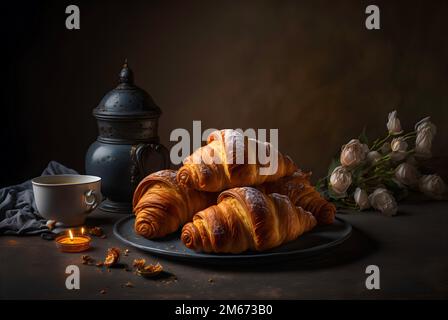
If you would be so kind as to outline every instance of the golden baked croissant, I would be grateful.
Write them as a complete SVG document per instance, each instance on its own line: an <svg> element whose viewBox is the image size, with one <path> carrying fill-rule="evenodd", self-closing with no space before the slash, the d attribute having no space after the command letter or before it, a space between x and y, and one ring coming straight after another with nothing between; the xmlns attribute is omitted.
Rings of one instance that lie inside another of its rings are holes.
<svg viewBox="0 0 448 320"><path fill-rule="evenodd" d="M192 154L184 160L184 164L178 172L177 177L180 184L189 186L197 190L218 192L230 188L244 186L249 186L258 185L269 181L273 181L281 177L292 174L297 168L291 159L277 151L271 144L247 138L237 130L226 129L212 132L209 136L206 145L198 149ZM278 161L270 161L266 160L267 164L262 164L256 152L266 151L267 156ZM274 162L277 164L276 169Z"/></svg>
<svg viewBox="0 0 448 320"><path fill-rule="evenodd" d="M247 250L264 251L295 239L305 232L310 230L316 225L316 221L312 214L299 207L294 207L287 196L278 194L267 195L255 188L249 187L228 189L219 195L217 204L195 214L192 222L187 223L182 230L181 239L187 247L196 251L219 253L239 253Z"/></svg>
<svg viewBox="0 0 448 320"><path fill-rule="evenodd" d="M205 192L201 192L193 189L181 186L177 183L175 170L162 170L149 175L142 180L137 187L134 193L133 200L133 210L136 216L135 223L135 229L136 233L146 238L155 238L162 237L176 231L181 226L192 219L193 215L197 212L215 203L217 195Z"/></svg>
<svg viewBox="0 0 448 320"><path fill-rule="evenodd" d="M265 193L278 193L286 195L289 197L294 205L299 206L313 214L319 224L332 224L335 218L336 208L334 205L321 196L319 192L311 185L310 180L311 173L305 173L299 170L297 170L294 174L284 177L272 182L266 183L260 186L259 189Z"/></svg>

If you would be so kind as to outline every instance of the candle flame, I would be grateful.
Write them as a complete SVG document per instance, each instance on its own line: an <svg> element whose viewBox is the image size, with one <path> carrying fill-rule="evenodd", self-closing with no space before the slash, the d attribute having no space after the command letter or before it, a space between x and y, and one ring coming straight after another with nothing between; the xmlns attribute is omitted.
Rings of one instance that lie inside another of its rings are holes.
<svg viewBox="0 0 448 320"><path fill-rule="evenodd" d="M83 236L85 231L83 226L81 229L81 233Z"/></svg>
<svg viewBox="0 0 448 320"><path fill-rule="evenodd" d="M69 229L68 234L69 232L70 239L73 240L73 234L71 229Z"/></svg>

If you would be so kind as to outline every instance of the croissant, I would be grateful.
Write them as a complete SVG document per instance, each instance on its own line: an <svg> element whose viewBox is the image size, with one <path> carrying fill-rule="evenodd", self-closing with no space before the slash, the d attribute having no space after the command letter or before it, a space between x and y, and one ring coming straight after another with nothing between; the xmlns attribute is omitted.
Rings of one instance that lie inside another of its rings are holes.
<svg viewBox="0 0 448 320"><path fill-rule="evenodd" d="M290 158L281 154L271 144L248 138L236 130L227 129L213 132L209 135L206 145L196 150L195 152L185 159L183 165L178 172L177 177L180 184L188 186L198 190L218 192L230 188L244 186L249 186L258 185L268 181L273 181L281 177L292 174L296 170L296 166ZM277 166L274 172L275 165L273 161L263 165L257 156L257 150L264 150L267 156L271 154L272 159L276 159ZM271 172L267 169L270 168Z"/></svg>
<svg viewBox="0 0 448 320"><path fill-rule="evenodd" d="M134 192L133 201L133 210L136 216L135 223L135 229L136 233L146 238L155 238L162 237L176 231L182 225L191 220L194 214L216 202L217 195L199 191L179 185L176 179L176 171L172 170L162 170L149 175L141 181Z"/></svg>
<svg viewBox="0 0 448 320"><path fill-rule="evenodd" d="M321 196L319 192L311 185L310 180L311 173L305 173L299 170L290 176L284 177L273 182L266 183L258 187L260 190L266 193L279 193L288 196L294 205L299 206L306 210L311 212L315 217L318 223L322 225L334 223L336 208L334 205Z"/></svg>
<svg viewBox="0 0 448 320"><path fill-rule="evenodd" d="M316 221L312 214L299 207L295 207L286 195L274 194L267 195L255 188L249 187L242 187L227 190L221 193L218 198L218 204L199 212L193 217L193 221L186 224L182 230L181 239L187 247L196 251L219 253L240 253L247 250L264 251L295 239L305 232L310 230L316 225Z"/></svg>

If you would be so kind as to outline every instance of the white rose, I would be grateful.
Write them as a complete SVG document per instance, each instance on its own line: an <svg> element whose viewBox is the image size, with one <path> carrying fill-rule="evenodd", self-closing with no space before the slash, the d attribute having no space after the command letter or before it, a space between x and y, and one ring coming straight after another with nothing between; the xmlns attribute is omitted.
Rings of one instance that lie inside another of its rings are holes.
<svg viewBox="0 0 448 320"><path fill-rule="evenodd" d="M397 116L397 111L395 110L390 113L389 112L387 126L389 133L393 135L402 133L402 130L400 121Z"/></svg>
<svg viewBox="0 0 448 320"><path fill-rule="evenodd" d="M404 152L407 150L408 146L407 142L401 137L396 138L392 139L390 146L392 151L395 152Z"/></svg>
<svg viewBox="0 0 448 320"><path fill-rule="evenodd" d="M397 181L407 186L415 186L418 184L418 180L420 176L420 175L416 168L412 165L406 162L399 164L395 170L395 177Z"/></svg>
<svg viewBox="0 0 448 320"><path fill-rule="evenodd" d="M425 175L420 178L419 183L419 188L421 192L430 197L436 199L440 199L444 198L446 191L447 188L445 183L441 177L437 175Z"/></svg>
<svg viewBox="0 0 448 320"><path fill-rule="evenodd" d="M378 160L382 158L382 155L377 151L370 151L367 155L367 159L370 163L374 163L378 161Z"/></svg>
<svg viewBox="0 0 448 320"><path fill-rule="evenodd" d="M423 158L427 158L431 157L432 142L436 134L437 130L436 126L430 121L430 117L426 117L415 124L415 129L417 133L415 144L415 149L416 155Z"/></svg>
<svg viewBox="0 0 448 320"><path fill-rule="evenodd" d="M359 206L360 210L362 210L366 209L370 207L369 199L367 194L366 191L358 187L359 188L356 188L354 195L354 199L357 205Z"/></svg>
<svg viewBox="0 0 448 320"><path fill-rule="evenodd" d="M330 186L333 191L336 195L343 196L345 195L347 190L351 184L352 183L352 179L351 174L346 168L342 166L337 166L333 171L330 177Z"/></svg>
<svg viewBox="0 0 448 320"><path fill-rule="evenodd" d="M369 200L371 205L377 210L381 211L384 215L391 216L395 215L397 211L397 204L394 198L389 191L383 188L377 188L373 193L369 195Z"/></svg>
<svg viewBox="0 0 448 320"><path fill-rule="evenodd" d="M400 137L392 139L391 144L390 144L392 152L391 152L390 156L393 161L400 161L406 158L407 154L406 151L408 147L408 146L407 142L402 138Z"/></svg>
<svg viewBox="0 0 448 320"><path fill-rule="evenodd" d="M425 117L427 118L424 118L418 122L417 122L415 126L415 131L416 129L417 133L423 130L429 130L434 138L434 135L435 137L437 131L437 127L430 121L430 117Z"/></svg>
<svg viewBox="0 0 448 320"><path fill-rule="evenodd" d="M416 155L423 158L427 158L431 157L431 152L433 136L431 128L427 127L417 132L417 134L415 144L415 149Z"/></svg>
<svg viewBox="0 0 448 320"><path fill-rule="evenodd" d="M365 160L368 149L367 145L363 144L357 139L353 139L347 144L342 146L340 157L340 161L343 166L349 167L353 167Z"/></svg>

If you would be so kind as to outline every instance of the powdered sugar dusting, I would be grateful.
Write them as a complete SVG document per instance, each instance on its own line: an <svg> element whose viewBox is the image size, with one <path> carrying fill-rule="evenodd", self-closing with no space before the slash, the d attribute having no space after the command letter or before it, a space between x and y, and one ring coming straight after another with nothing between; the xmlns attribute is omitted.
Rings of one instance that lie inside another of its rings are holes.
<svg viewBox="0 0 448 320"><path fill-rule="evenodd" d="M224 138L227 161L229 163L244 163L244 149L245 151L244 136L240 132L233 130L225 130Z"/></svg>
<svg viewBox="0 0 448 320"><path fill-rule="evenodd" d="M271 165L274 160L276 165L280 157L279 151L272 143L265 141L261 141L248 136L240 130L229 129L215 130L208 136L207 143L209 144L214 141L224 144L225 150L225 163L230 164L260 164L264 167L272 166Z"/></svg>
<svg viewBox="0 0 448 320"><path fill-rule="evenodd" d="M168 169L166 170L162 170L155 172L151 174L151 177L154 178L158 177L159 178L171 178L176 176L176 172L174 170L170 170Z"/></svg>
<svg viewBox="0 0 448 320"><path fill-rule="evenodd" d="M208 144L213 141L216 140L220 141L219 140L221 139L221 131L223 130L216 130L212 132L211 132L207 138L207 144Z"/></svg>
<svg viewBox="0 0 448 320"><path fill-rule="evenodd" d="M241 187L239 191L240 195L242 192L244 196L244 200L247 206L253 210L257 211L262 210L264 211L268 209L265 196L262 192L255 188L249 187Z"/></svg>
<svg viewBox="0 0 448 320"><path fill-rule="evenodd" d="M233 129L225 129L217 131L213 131L209 136L207 140L209 143L213 141L217 141L222 142L225 148L226 162L228 164L232 164L236 163L240 164L244 163L244 153L245 149L244 136L241 132Z"/></svg>

